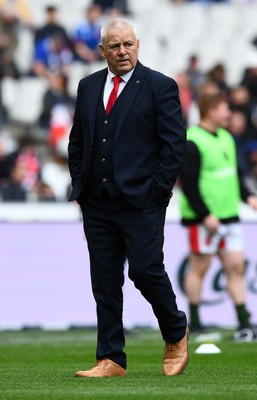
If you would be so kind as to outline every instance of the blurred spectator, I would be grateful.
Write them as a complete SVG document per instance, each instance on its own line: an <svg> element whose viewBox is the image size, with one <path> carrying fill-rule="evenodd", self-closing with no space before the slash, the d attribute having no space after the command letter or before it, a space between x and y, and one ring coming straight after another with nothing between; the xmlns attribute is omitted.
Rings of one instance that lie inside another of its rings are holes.
<svg viewBox="0 0 257 400"><path fill-rule="evenodd" d="M188 62L188 66L186 70L186 74L188 75L189 80L192 90L193 97L196 98L198 97L200 88L204 82L205 80L205 76L203 72L201 70L199 66L199 60L197 56L193 55L189 58Z"/></svg>
<svg viewBox="0 0 257 400"><path fill-rule="evenodd" d="M220 90L219 85L214 81L208 81L208 80L202 84L199 89L199 97L202 96L204 96L206 94L214 94L219 92Z"/></svg>
<svg viewBox="0 0 257 400"><path fill-rule="evenodd" d="M2 86L1 79L2 81L1 70L0 73L0 130L5 119L6 113L6 109L3 104L3 100L2 96L3 96ZM0 71L1 69L1 64L0 66Z"/></svg>
<svg viewBox="0 0 257 400"><path fill-rule="evenodd" d="M17 22L14 14L7 8L2 8L0 11L0 78L8 76L10 77L17 78L19 77L19 72L17 67L14 61L14 54L18 44L18 31Z"/></svg>
<svg viewBox="0 0 257 400"><path fill-rule="evenodd" d="M8 9L11 14L16 18L14 19L24 25L31 26L32 22L31 10L26 1L27 0L0 0L0 9Z"/></svg>
<svg viewBox="0 0 257 400"><path fill-rule="evenodd" d="M102 10L101 6L97 5L91 5L87 10L85 20L80 23L75 29L74 38L74 50L78 60L82 61L86 63L92 62L97 60L101 60L101 56L98 47L100 40L101 23L100 20L102 16Z"/></svg>
<svg viewBox="0 0 257 400"><path fill-rule="evenodd" d="M22 184L24 188L27 192L34 190L40 175L40 171L41 165L38 154L37 149L32 139L26 137L22 139L18 156L16 162L17 165L21 165L24 169L25 172L23 177Z"/></svg>
<svg viewBox="0 0 257 400"><path fill-rule="evenodd" d="M227 86L226 79L225 68L223 64L221 63L219 63L214 66L214 67L210 69L207 75L208 79L209 80L216 83L219 89L224 95L228 95L229 89L228 84Z"/></svg>
<svg viewBox="0 0 257 400"><path fill-rule="evenodd" d="M254 46L257 48L257 36L254 36L251 42L253 45Z"/></svg>
<svg viewBox="0 0 257 400"><path fill-rule="evenodd" d="M49 80L49 87L46 92L44 96L43 101L42 112L39 121L41 128L49 128L53 109L56 105L61 104L67 106L71 114L73 114L75 102L75 99L70 96L67 89L68 77L62 74L53 74Z"/></svg>
<svg viewBox="0 0 257 400"><path fill-rule="evenodd" d="M35 45L37 45L37 43L41 41L49 38L56 34L57 34L61 37L62 37L64 43L69 46L70 44L70 40L66 31L64 27L59 23L58 22L58 11L56 7L52 5L51 6L47 6L45 10L46 14L46 21L44 25L36 30L35 33Z"/></svg>
<svg viewBox="0 0 257 400"><path fill-rule="evenodd" d="M67 166L67 156L62 156L64 155L58 153L58 151L52 150L52 156L50 160L46 162L42 168L42 179L47 185L51 187L52 190L57 201L67 201L67 195L70 184L70 175Z"/></svg>
<svg viewBox="0 0 257 400"><path fill-rule="evenodd" d="M39 201L40 202L52 202L56 201L56 199L53 191L51 187L47 184L41 180L39 180L36 185L35 188L35 200Z"/></svg>
<svg viewBox="0 0 257 400"><path fill-rule="evenodd" d="M59 143L63 141L69 134L71 128L72 122L72 116L68 107L67 104L56 104L53 108L51 114L50 124L49 139L49 143L52 149L58 149ZM67 152L67 145L65 149L65 155Z"/></svg>
<svg viewBox="0 0 257 400"><path fill-rule="evenodd" d="M216 83L212 81L205 81L199 88L196 96L193 100L188 111L187 122L188 122L188 126L194 125L198 125L198 124L200 120L200 116L198 104L198 97L207 94L211 94L219 92L219 89Z"/></svg>
<svg viewBox="0 0 257 400"><path fill-rule="evenodd" d="M246 149L247 140L246 137L247 121L245 113L239 110L232 110L231 113L229 125L228 129L231 133L235 141L237 152L237 159L238 167L242 175L248 174L251 170L251 166L248 157Z"/></svg>
<svg viewBox="0 0 257 400"><path fill-rule="evenodd" d="M186 122L187 124L189 111L193 100L193 92L191 87L189 78L187 74L183 72L181 72L176 75L175 79L178 85L179 90L179 94L182 110L183 115Z"/></svg>
<svg viewBox="0 0 257 400"><path fill-rule="evenodd" d="M23 184L26 174L26 166L21 163L14 163L14 164L11 168L9 176L9 178L5 183L2 188L2 201L7 202L5 201L11 202L26 201L27 199L27 194Z"/></svg>
<svg viewBox="0 0 257 400"><path fill-rule="evenodd" d="M93 3L93 4L100 5L104 14L113 15L115 12L115 15L128 15L129 13L127 2L126 0L94 0Z"/></svg>
<svg viewBox="0 0 257 400"><path fill-rule="evenodd" d="M257 195L257 141L249 141L246 146L246 150L248 161L249 159L250 167L250 172L247 173L244 177L244 182L248 189L250 191L256 195Z"/></svg>
<svg viewBox="0 0 257 400"><path fill-rule="evenodd" d="M59 74L63 74L69 77L70 68L73 58L73 54L71 50L67 45L63 37L60 33L53 33L50 37L40 40L36 43L34 59L32 69L35 74L46 78L51 80L53 75Z"/></svg>
<svg viewBox="0 0 257 400"><path fill-rule="evenodd" d="M32 70L36 75L45 77L51 80L52 78L52 74L60 74L58 73L69 75L69 68L73 60L73 53L71 40L68 35L64 27L58 23L58 13L57 9L54 5L50 5L45 8L46 14L46 21L44 25L36 30L35 35L35 44L34 59L32 67Z"/></svg>
<svg viewBox="0 0 257 400"><path fill-rule="evenodd" d="M250 95L248 90L245 86L241 85L239 85L232 88L231 87L229 99L231 109L236 111L240 111L244 114L246 119L245 136L247 138L251 138L253 134L252 117L251 118L252 111L252 107L250 99Z"/></svg>
<svg viewBox="0 0 257 400"><path fill-rule="evenodd" d="M250 97L251 111L251 119L253 130L253 134L257 139L257 66L246 69L242 82L242 86L243 85L248 89Z"/></svg>
<svg viewBox="0 0 257 400"><path fill-rule="evenodd" d="M7 133L1 133L0 138L0 187L5 180L8 179L10 172L11 169L14 164L18 154L18 146L15 140L10 137Z"/></svg>

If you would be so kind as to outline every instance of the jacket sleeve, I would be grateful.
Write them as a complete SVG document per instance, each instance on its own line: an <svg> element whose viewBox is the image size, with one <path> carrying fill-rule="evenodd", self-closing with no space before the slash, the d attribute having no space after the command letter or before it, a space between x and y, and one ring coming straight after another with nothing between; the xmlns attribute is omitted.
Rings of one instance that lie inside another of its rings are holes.
<svg viewBox="0 0 257 400"><path fill-rule="evenodd" d="M187 154L184 166L180 175L180 179L181 187L184 193L191 205L194 210L198 215L201 220L205 218L210 213L208 209L201 196L199 189L199 177L201 161L200 154L197 147L194 142L188 140Z"/></svg>
<svg viewBox="0 0 257 400"><path fill-rule="evenodd" d="M163 199L169 200L172 194L172 190L174 185L183 165L186 151L186 133L184 120L182 114L178 91L178 87L176 83L173 79L169 78L162 81L155 99L154 109L155 115L156 129L160 144L159 158L153 176L153 180L150 195L155 196L159 195Z"/></svg>
<svg viewBox="0 0 257 400"><path fill-rule="evenodd" d="M74 116L73 123L69 137L68 150L68 162L71 178L71 183L73 188L78 183L81 181L81 170L83 150L83 139L81 126L80 121L80 102L81 86L81 82L78 87L77 98Z"/></svg>

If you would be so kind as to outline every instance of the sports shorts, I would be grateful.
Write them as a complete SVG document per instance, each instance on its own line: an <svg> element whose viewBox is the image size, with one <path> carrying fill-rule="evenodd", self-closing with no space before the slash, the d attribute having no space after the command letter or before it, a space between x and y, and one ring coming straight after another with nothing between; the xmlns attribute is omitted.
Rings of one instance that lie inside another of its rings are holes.
<svg viewBox="0 0 257 400"><path fill-rule="evenodd" d="M202 224L195 224L188 227L189 243L191 252L205 254L215 254L222 251L243 251L243 238L242 227L240 223L236 222L237 223L220 224L218 232L212 235L207 231L206 227Z"/></svg>

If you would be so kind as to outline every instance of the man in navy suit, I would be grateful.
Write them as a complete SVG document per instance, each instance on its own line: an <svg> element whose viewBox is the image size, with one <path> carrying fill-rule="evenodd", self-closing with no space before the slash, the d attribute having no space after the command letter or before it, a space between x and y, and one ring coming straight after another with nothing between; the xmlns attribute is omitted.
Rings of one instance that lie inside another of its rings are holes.
<svg viewBox="0 0 257 400"><path fill-rule="evenodd" d="M126 376L126 355L124 351L125 341L122 318L123 304L124 262L128 260L128 273L135 286L150 304L157 319L165 345L163 360L163 374L169 376L182 374L188 362L188 331L185 313L178 310L174 293L163 263L164 228L166 208L172 195L172 189L183 164L186 148L186 137L179 99L177 85L174 80L144 66L138 61L139 43L133 24L122 18L117 18L109 21L102 29L101 36L100 53L107 61L108 67L81 80L79 84L76 108L68 146L69 164L73 187L70 200L77 200L82 210L85 234L89 251L92 288L97 307L98 334L97 339L96 362L92 369L85 371L78 371L74 376L87 378L91 377ZM109 97L116 101L110 110Z"/></svg>

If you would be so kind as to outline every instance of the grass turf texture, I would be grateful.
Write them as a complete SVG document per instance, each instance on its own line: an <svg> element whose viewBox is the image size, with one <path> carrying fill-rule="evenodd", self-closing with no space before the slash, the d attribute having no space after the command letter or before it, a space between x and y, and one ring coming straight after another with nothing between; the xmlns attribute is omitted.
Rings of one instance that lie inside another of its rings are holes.
<svg viewBox="0 0 257 400"><path fill-rule="evenodd" d="M90 368L94 361L96 332L92 330L73 330L60 332L40 331L0 332L0 400L7 400L67 400L81 400L90 399L94 400L117 399L164 399L195 400L218 399L249 400L257 398L257 343L236 343L231 340L232 332L222 331L223 340L216 344L223 352L219 354L212 354L200 355L193 353L200 344L195 342L196 335L191 334L189 343L190 361L186 371L179 377L166 377L162 376L161 368L164 345L158 331L152 330L134 330L128 333L126 343L126 350L128 358L127 378L96 378L86 379L73 377L74 371Z"/></svg>

